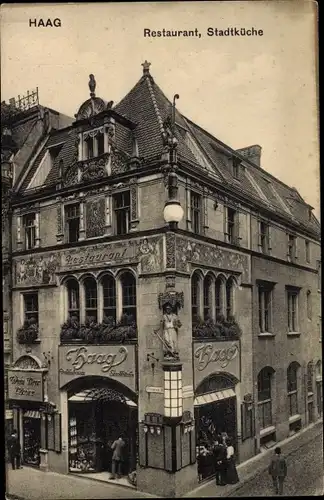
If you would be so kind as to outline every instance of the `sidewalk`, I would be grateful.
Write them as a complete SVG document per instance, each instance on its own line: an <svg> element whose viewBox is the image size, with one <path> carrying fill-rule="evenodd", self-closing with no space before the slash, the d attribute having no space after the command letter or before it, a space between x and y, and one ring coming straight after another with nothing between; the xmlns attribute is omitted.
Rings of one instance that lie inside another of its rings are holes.
<svg viewBox="0 0 324 500"><path fill-rule="evenodd" d="M270 457L273 453L273 447L255 456L243 463L238 465L237 469L240 479L240 483L233 485L227 485L223 487L216 486L214 479L199 486L191 492L187 493L184 497L228 497L241 488L243 484L248 482L260 473L268 468ZM304 445L318 436L321 437L323 432L323 423L322 419L302 430L293 436L289 437L282 441L276 444L281 447L283 455L287 457L292 453Z"/></svg>
<svg viewBox="0 0 324 500"><path fill-rule="evenodd" d="M137 491L135 489L119 485L96 480L90 478L80 477L70 474L61 474L53 472L43 472L37 469L30 467L25 467L13 471L9 465L6 471L6 493L8 500L85 500L126 498L151 498L155 496Z"/></svg>

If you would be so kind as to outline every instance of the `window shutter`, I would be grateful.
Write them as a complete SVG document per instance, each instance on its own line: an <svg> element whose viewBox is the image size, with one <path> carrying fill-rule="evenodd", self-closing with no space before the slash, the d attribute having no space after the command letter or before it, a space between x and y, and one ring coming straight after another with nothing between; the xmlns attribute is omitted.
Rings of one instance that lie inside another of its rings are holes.
<svg viewBox="0 0 324 500"><path fill-rule="evenodd" d="M59 413L54 413L53 417L54 421L54 447L55 451L60 453L61 451L61 414Z"/></svg>

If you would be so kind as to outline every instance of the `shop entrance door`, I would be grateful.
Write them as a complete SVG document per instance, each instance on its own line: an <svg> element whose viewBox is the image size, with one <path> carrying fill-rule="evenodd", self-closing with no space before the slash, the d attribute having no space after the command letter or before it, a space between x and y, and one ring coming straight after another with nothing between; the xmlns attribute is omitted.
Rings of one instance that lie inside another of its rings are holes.
<svg viewBox="0 0 324 500"><path fill-rule="evenodd" d="M39 412L28 411L23 417L23 463L27 465L36 466L38 467L40 463L40 456L39 449L40 451L41 433L41 422Z"/></svg>
<svg viewBox="0 0 324 500"><path fill-rule="evenodd" d="M235 451L237 451L236 434L236 397L230 397L212 403L199 406L195 409L196 431L197 453L197 461L199 481L212 477L215 473L215 467L212 449L216 436L222 433L226 433L232 439Z"/></svg>

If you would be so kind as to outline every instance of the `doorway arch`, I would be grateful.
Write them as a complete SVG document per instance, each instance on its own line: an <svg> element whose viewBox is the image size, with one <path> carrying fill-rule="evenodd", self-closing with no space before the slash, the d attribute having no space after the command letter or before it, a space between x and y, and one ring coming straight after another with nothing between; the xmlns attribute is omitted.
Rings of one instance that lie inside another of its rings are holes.
<svg viewBox="0 0 324 500"><path fill-rule="evenodd" d="M197 455L198 478L200 482L215 475L215 463L212 451L212 446L218 435L232 437L234 447L237 452L237 401L235 389L236 385L239 381L235 376L225 372L218 372L209 375L201 381L196 389L194 402L196 429Z"/></svg>
<svg viewBox="0 0 324 500"><path fill-rule="evenodd" d="M69 472L76 473L96 473L103 472L107 473L112 471L112 443L122 435L124 441L122 475L126 475L136 468L137 446L138 409L137 404L138 397L135 392L123 384L108 377L98 376L84 376L71 381L61 389L67 393L68 425L69 429L68 438L68 450Z"/></svg>

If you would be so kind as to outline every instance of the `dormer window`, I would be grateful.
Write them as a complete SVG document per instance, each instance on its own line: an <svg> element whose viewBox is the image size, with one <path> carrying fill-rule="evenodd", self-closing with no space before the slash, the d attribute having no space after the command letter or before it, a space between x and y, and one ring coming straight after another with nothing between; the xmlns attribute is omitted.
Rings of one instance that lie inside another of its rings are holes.
<svg viewBox="0 0 324 500"><path fill-rule="evenodd" d="M104 154L104 135L103 133L99 133L95 139L97 140L98 152L98 156Z"/></svg>
<svg viewBox="0 0 324 500"><path fill-rule="evenodd" d="M237 158L233 158L233 176L235 179L239 179L240 175L240 163L241 163L239 159Z"/></svg>
<svg viewBox="0 0 324 500"><path fill-rule="evenodd" d="M94 154L94 147L93 141L94 143L94 139L93 137L89 137L85 140L86 148L86 159L90 159L93 158Z"/></svg>
<svg viewBox="0 0 324 500"><path fill-rule="evenodd" d="M106 151L105 140L105 132L107 135L107 129L106 132L104 127L100 127L100 128L89 131L83 133L82 139L83 141L83 160L87 160L93 158L103 155Z"/></svg>

